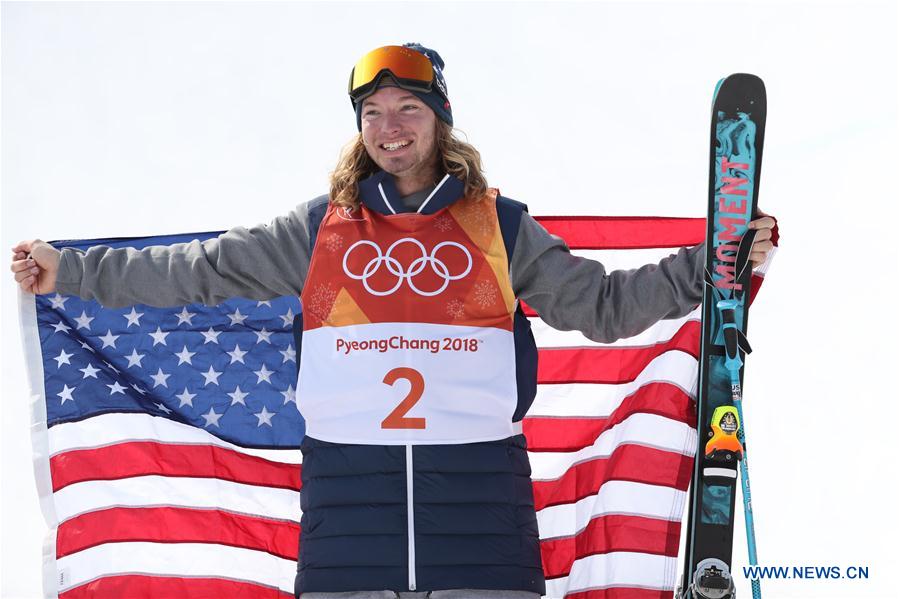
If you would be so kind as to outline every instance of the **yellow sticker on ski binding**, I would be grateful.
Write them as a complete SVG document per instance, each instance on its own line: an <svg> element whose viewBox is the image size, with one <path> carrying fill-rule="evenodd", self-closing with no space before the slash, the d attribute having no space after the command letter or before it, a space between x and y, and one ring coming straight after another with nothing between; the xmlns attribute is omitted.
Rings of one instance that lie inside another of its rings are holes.
<svg viewBox="0 0 899 599"><path fill-rule="evenodd" d="M713 412L710 426L713 432L711 439L706 443L705 452L706 457L712 460L730 462L741 459L743 454L743 448L737 436L740 425L737 409L732 406L719 406Z"/></svg>

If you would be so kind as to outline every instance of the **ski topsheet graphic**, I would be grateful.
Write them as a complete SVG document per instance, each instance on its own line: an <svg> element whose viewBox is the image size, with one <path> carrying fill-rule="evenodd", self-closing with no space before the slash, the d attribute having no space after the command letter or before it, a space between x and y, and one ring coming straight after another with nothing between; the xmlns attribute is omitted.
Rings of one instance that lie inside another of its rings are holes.
<svg viewBox="0 0 899 599"><path fill-rule="evenodd" d="M766 113L766 97L763 80L751 74L735 74L719 81L714 94L711 126L709 204L707 220L706 279L703 301L699 386L697 405L699 443L691 483L684 574L677 596L686 599L723 599L735 596L731 568L737 478L741 482L750 564L756 563L749 479L748 457L742 409L743 356L751 350L746 340L751 270L749 254L754 235L747 225L756 215ZM753 597L760 598L759 582L752 581Z"/></svg>

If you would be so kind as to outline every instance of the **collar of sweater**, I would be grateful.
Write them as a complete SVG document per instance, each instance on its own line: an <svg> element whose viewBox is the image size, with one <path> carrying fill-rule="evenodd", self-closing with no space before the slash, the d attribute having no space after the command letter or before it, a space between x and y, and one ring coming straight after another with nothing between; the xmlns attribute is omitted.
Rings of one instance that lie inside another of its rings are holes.
<svg viewBox="0 0 899 599"><path fill-rule="evenodd" d="M464 193L464 182L446 173L433 189L414 193L404 197L400 195L396 187L393 176L384 171L380 171L359 182L360 199L368 208L383 214L395 214L405 212L417 212L423 214L433 214L462 197Z"/></svg>

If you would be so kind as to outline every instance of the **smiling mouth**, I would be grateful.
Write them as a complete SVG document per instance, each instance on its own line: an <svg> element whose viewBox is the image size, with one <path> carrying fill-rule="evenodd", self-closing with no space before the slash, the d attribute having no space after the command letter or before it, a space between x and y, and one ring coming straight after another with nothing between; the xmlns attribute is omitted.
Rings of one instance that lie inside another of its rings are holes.
<svg viewBox="0 0 899 599"><path fill-rule="evenodd" d="M380 145L382 149L388 152L395 152L407 147L413 142L410 140L399 140L394 142L386 142Z"/></svg>

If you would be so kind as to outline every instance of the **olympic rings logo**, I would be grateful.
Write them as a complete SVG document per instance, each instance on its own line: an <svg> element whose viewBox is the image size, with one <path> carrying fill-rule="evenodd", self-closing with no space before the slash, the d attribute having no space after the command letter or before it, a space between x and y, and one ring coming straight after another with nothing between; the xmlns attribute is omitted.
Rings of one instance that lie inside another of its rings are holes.
<svg viewBox="0 0 899 599"><path fill-rule="evenodd" d="M463 278L471 271L473 263L471 255L463 245L452 241L445 241L436 245L429 254L422 243L412 238L403 238L396 241L383 253L377 244L368 240L361 240L351 245L343 257L343 271L352 279L361 280L366 290L374 296L388 296L397 291L405 280L413 291L419 295L429 297L438 295L445 290L451 281ZM456 247L463 252L467 260L467 266L462 274L450 275L447 265L437 257L438 250L446 246ZM367 263L361 274L351 273L347 265L347 260L354 249L364 244L373 247L377 255ZM413 278L424 270L426 266L430 266L432 271L443 279L443 283L436 291L422 291L415 286ZM406 271L397 259L391 256L392 251L403 243L412 243L418 247L422 255L414 260ZM379 269L383 263L391 275L397 276L397 282L390 290L380 291L371 288L368 281Z"/></svg>

